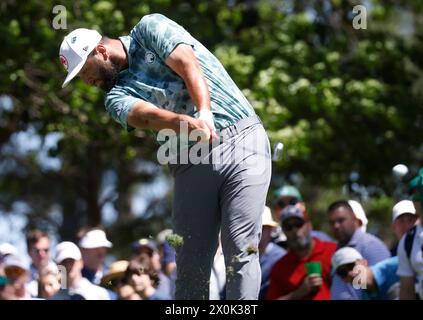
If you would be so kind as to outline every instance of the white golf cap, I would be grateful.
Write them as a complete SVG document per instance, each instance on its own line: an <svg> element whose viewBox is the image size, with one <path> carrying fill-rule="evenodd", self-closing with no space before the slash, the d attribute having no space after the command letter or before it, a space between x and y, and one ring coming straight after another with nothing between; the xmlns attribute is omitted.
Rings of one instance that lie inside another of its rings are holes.
<svg viewBox="0 0 423 320"><path fill-rule="evenodd" d="M97 31L83 28L75 29L75 30L65 36L60 47L60 63L64 66L68 73L66 78L62 85L62 88L66 86L79 72L82 68L88 56L91 52L98 44L102 37Z"/></svg>
<svg viewBox="0 0 423 320"><path fill-rule="evenodd" d="M3 243L1 244L0 245L0 257L4 257L7 255L17 255L18 253L16 247L9 243Z"/></svg>
<svg viewBox="0 0 423 320"><path fill-rule="evenodd" d="M363 259L362 255L355 249L350 247L345 247L336 251L332 258L332 271L335 272L338 268L339 267L346 264L352 263L360 259Z"/></svg>
<svg viewBox="0 0 423 320"><path fill-rule="evenodd" d="M275 221L274 220L272 216L271 211L269 207L265 206L262 216L262 225L265 226L277 227L278 225L279 224Z"/></svg>
<svg viewBox="0 0 423 320"><path fill-rule="evenodd" d="M416 214L416 210L414 205L412 201L408 200L403 200L399 202L393 207L392 216L392 220L393 222L400 216L406 213L412 214L414 215Z"/></svg>
<svg viewBox="0 0 423 320"><path fill-rule="evenodd" d="M368 224L368 220L366 216L365 212L361 204L358 202L354 200L348 200L348 204L350 205L353 210L354 214L355 214L356 218L362 222L362 226L359 228L364 232L366 232L367 224Z"/></svg>
<svg viewBox="0 0 423 320"><path fill-rule="evenodd" d="M12 267L16 267L20 268L24 270L29 270L29 266L27 262L22 259L22 258L18 256L13 254L10 254L6 256L3 262L3 266L5 270L6 269Z"/></svg>
<svg viewBox="0 0 423 320"><path fill-rule="evenodd" d="M106 238L106 233L102 230L92 230L88 232L87 232L80 241L79 244L80 247L86 249L98 248L103 247L111 248L112 247L112 243Z"/></svg>
<svg viewBox="0 0 423 320"><path fill-rule="evenodd" d="M58 264L65 260L66 259L81 260L82 256L80 250L77 246L77 245L72 242L66 241L59 243L56 247L56 259L55 259Z"/></svg>

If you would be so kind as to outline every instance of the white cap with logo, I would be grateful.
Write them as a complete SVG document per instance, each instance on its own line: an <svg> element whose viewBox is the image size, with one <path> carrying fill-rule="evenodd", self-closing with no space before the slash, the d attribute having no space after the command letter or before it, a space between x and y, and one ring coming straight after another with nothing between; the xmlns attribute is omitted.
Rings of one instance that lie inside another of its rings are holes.
<svg viewBox="0 0 423 320"><path fill-rule="evenodd" d="M343 265L352 263L357 261L358 260L363 259L362 255L355 249L351 247L345 247L336 251L332 258L332 271L336 273L337 268Z"/></svg>
<svg viewBox="0 0 423 320"><path fill-rule="evenodd" d="M103 230L95 229L97 230L92 230L86 233L80 241L79 244L80 247L86 249L99 248L103 247L110 248L112 247L112 243L108 240L104 231Z"/></svg>
<svg viewBox="0 0 423 320"><path fill-rule="evenodd" d="M77 261L82 259L82 256L80 251L78 247L73 242L67 241L66 241L59 243L56 247L56 259L55 259L57 263L60 263L66 259L72 259Z"/></svg>
<svg viewBox="0 0 423 320"><path fill-rule="evenodd" d="M66 86L79 72L82 68L86 61L88 56L91 52L98 44L102 37L97 31L83 28L79 28L74 30L65 37L60 47L60 62L68 72L68 74L62 86L62 88Z"/></svg>
<svg viewBox="0 0 423 320"><path fill-rule="evenodd" d="M403 200L399 202L393 207L392 216L392 220L393 222L400 216L407 213L415 215L416 214L416 210L412 201L408 200Z"/></svg>

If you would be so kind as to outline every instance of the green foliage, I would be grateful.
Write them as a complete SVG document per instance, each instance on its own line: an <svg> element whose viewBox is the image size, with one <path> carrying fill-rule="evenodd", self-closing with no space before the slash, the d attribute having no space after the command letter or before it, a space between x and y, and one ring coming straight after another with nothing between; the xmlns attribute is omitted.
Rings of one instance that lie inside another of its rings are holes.
<svg viewBox="0 0 423 320"><path fill-rule="evenodd" d="M263 120L272 143L282 141L285 147L282 160L274 163L272 188L295 173L300 173L304 180L303 187L318 190L317 194L350 195L340 192L353 170L359 173L359 185L381 187L385 197L375 201L374 216L383 226L387 224L386 216L395 182L391 176L391 166L403 162L413 170L420 166L421 160L422 113L423 81L422 6L420 1L372 1L367 30L353 30L351 10L356 1L211 1L127 0L75 1L65 0L60 3L67 8L68 29L79 27L95 28L111 37L127 34L143 15L153 12L163 13L182 25L218 56L236 83L240 86ZM130 196L133 185L151 181L160 169L149 173L138 169L140 159L151 165L155 163L155 143L150 135L141 133L130 134L120 129L104 111L103 93L76 80L64 89L60 89L65 73L58 59L58 49L63 37L70 30L55 30L52 26L54 1L29 0L25 1L5 1L0 4L0 35L2 42L0 73L2 77L0 92L13 98L14 110L1 111L0 132L0 146L7 145L14 134L32 128L42 139L51 132L61 132L63 136L57 148L49 153L60 158L63 163L59 171L42 170L34 155L2 154L3 161L13 164L16 170L4 170L0 175L0 209L8 212L16 201L25 201L32 209L28 216L31 224L44 219L53 224L48 212L58 203L64 212L64 221L59 226L62 236L69 236L83 223L95 224L101 223L101 211L105 203L99 200L103 175L111 169L118 175L117 198L110 200L119 213L119 220L131 219ZM324 204L312 197L311 207L328 205L328 196Z"/></svg>

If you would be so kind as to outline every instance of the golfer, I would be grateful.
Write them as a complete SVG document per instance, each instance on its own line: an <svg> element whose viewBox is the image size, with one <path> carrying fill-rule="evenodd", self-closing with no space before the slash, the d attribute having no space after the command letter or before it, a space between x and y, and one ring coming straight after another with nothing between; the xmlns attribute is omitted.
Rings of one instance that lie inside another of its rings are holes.
<svg viewBox="0 0 423 320"><path fill-rule="evenodd" d="M113 39L100 35L96 30L76 29L65 37L60 48L60 59L68 73L63 85L67 85L77 74L85 83L102 88L106 92L105 107L111 117L127 130L142 129L151 129L158 132L157 138L162 144L161 148L171 141L178 143L170 148L178 156L168 163L175 180L173 211L173 232L182 237L183 243L177 250L177 261L176 299L209 299L209 283L212 261L218 245L218 237L220 231L227 272L226 299L257 299L260 286L261 273L259 265L258 246L261 229L261 219L271 175L271 160L269 141L261 122L250 104L214 55L177 23L160 14L145 15L128 35Z"/></svg>

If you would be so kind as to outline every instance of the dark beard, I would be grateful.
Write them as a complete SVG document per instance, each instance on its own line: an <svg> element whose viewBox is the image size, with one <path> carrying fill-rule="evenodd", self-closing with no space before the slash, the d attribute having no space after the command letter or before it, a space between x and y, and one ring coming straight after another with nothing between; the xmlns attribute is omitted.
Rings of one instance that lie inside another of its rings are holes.
<svg viewBox="0 0 423 320"><path fill-rule="evenodd" d="M294 251L301 251L307 249L311 245L312 239L311 234L301 238L291 239L287 239L287 246L293 250Z"/></svg>
<svg viewBox="0 0 423 320"><path fill-rule="evenodd" d="M109 92L115 85L117 81L119 76L120 68L118 64L112 59L110 59L111 65L107 67L102 66L98 68L99 76L101 79L101 83L99 86L103 91Z"/></svg>

